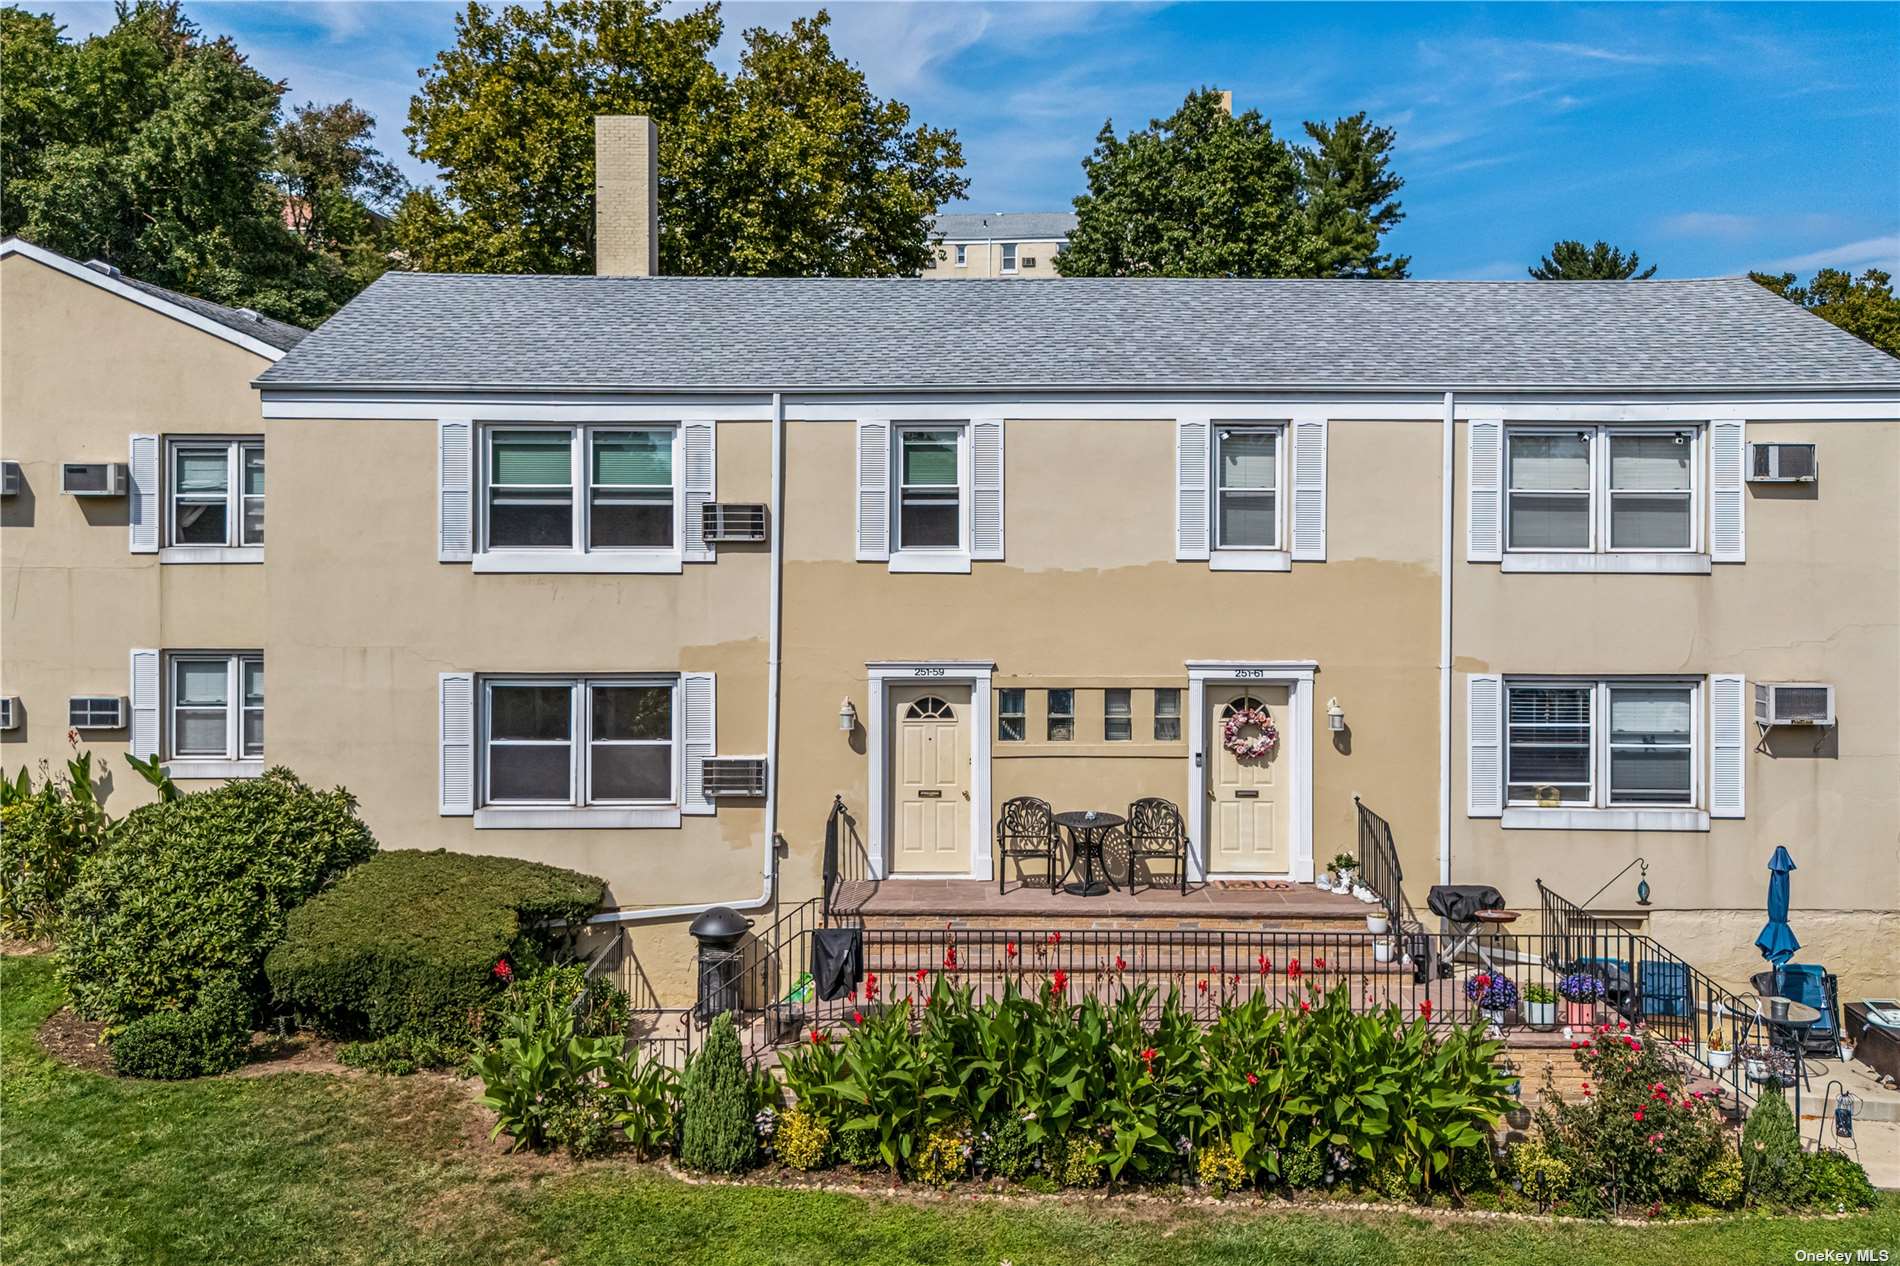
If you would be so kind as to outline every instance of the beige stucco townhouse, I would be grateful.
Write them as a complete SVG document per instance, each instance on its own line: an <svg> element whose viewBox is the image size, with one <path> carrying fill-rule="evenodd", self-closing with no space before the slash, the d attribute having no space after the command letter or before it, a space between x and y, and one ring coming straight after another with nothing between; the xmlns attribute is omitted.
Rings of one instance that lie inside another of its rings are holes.
<svg viewBox="0 0 1900 1266"><path fill-rule="evenodd" d="M921 274L925 279L950 280L981 278L1058 278L1055 262L1077 224L1073 212L1017 212L1013 213L941 213L934 222L932 236L934 256Z"/></svg>
<svg viewBox="0 0 1900 1266"><path fill-rule="evenodd" d="M1720 978L1752 972L1768 854L1785 843L1798 859L1794 920L1808 958L1843 972L1845 997L1900 987L1900 363L1742 279L1593 283L1086 280L946 287L915 280L387 275L281 358L156 310L57 261L22 252L5 260L4 446L32 489L6 501L4 690L27 720L4 736L8 765L63 753L68 696L126 696L131 729L80 732L89 747L156 751L181 775L242 774L262 760L353 789L385 847L445 847L542 859L603 875L648 998L679 1004L692 990L686 922L717 903L764 918L820 892L827 810L842 797L857 865L886 889L961 878L968 901L995 889L995 816L1012 796L1105 810L1154 794L1182 806L1194 881L1306 881L1355 839L1355 795L1390 820L1414 903L1439 879L1492 884L1534 916L1537 880L1637 926ZM56 462L127 460L133 492L114 501L60 494ZM1224 715L1251 704L1275 717L1282 741L1268 760L1241 761L1220 740ZM269 544L246 543L248 450L262 438ZM228 537L215 547L177 538L220 487ZM201 441L230 442L222 485L194 459ZM252 723L252 660L271 683Z"/></svg>

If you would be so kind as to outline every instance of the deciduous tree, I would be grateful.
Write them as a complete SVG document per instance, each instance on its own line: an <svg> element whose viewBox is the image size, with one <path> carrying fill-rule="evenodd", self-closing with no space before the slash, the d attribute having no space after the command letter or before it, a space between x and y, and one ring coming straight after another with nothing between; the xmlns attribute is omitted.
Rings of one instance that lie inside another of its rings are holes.
<svg viewBox="0 0 1900 1266"><path fill-rule="evenodd" d="M1846 270L1822 268L1806 287L1795 286L1795 274L1750 273L1751 279L1891 355L1900 356L1900 299L1893 294L1891 274L1869 267L1857 280Z"/></svg>

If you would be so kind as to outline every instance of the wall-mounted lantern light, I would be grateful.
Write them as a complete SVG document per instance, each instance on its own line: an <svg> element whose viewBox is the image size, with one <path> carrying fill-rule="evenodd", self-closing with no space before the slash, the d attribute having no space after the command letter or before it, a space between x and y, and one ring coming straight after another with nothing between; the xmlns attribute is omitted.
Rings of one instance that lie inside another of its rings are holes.
<svg viewBox="0 0 1900 1266"><path fill-rule="evenodd" d="M1345 714L1337 698L1328 698L1326 712L1329 730L1333 732L1342 732L1345 728Z"/></svg>
<svg viewBox="0 0 1900 1266"><path fill-rule="evenodd" d="M1646 877L1647 875L1648 865L1646 860L1640 859L1639 882L1637 886L1637 905L1646 906L1650 905L1651 889Z"/></svg>
<svg viewBox="0 0 1900 1266"><path fill-rule="evenodd" d="M838 715L838 727L841 732L849 733L855 729L857 718L855 707L850 699L846 697L841 704Z"/></svg>

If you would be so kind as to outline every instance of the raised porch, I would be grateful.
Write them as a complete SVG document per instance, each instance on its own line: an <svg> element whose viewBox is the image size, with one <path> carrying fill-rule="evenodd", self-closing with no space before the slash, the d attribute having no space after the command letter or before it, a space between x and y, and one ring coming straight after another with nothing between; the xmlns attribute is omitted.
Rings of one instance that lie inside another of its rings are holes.
<svg viewBox="0 0 1900 1266"><path fill-rule="evenodd" d="M1366 914L1383 914L1383 907L1312 886L1278 881L1214 881L1190 885L1185 895L1171 885L1112 890L1098 897L1080 897L1059 889L1017 885L1000 894L993 882L963 879L841 880L830 909L834 919L855 920L867 929L1086 929L1170 931L1364 931Z"/></svg>

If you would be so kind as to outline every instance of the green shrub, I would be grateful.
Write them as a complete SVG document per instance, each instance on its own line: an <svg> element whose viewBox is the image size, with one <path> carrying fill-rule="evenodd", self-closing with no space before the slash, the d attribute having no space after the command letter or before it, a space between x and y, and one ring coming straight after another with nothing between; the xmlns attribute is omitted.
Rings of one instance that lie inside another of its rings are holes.
<svg viewBox="0 0 1900 1266"><path fill-rule="evenodd" d="M472 1060L472 1071L484 1081L483 1103L498 1115L491 1137L511 1136L511 1151L521 1148L539 1149L551 1142L574 1142L582 1128L574 1116L576 1102L591 1097L600 1072L619 1057L620 1037L587 1037L578 1033L572 1008L558 999L544 998L504 1016L501 1041Z"/></svg>
<svg viewBox="0 0 1900 1266"><path fill-rule="evenodd" d="M604 881L570 871L516 859L445 852L391 851L376 856L291 915L283 939L264 963L275 998L323 1031L343 1037L378 1037L405 1031L466 1047L480 1036L482 1015L518 969L551 952L557 932L537 926L559 921L576 926L597 909L604 892Z"/></svg>
<svg viewBox="0 0 1900 1266"><path fill-rule="evenodd" d="M557 1097L546 1116L544 1125L546 1142L564 1149L579 1159L592 1159L606 1154L617 1145L619 1137L611 1094L603 1085L590 1080L583 1080L568 1093Z"/></svg>
<svg viewBox="0 0 1900 1266"><path fill-rule="evenodd" d="M1280 1158L1281 1177L1288 1187L1297 1190L1317 1188L1324 1182L1326 1167L1325 1148L1326 1140L1319 1135L1309 1135L1283 1151Z"/></svg>
<svg viewBox="0 0 1900 1266"><path fill-rule="evenodd" d="M938 1128L927 1133L911 1159L911 1174L916 1180L937 1188L947 1188L968 1175L972 1147L966 1130L959 1128Z"/></svg>
<svg viewBox="0 0 1900 1266"><path fill-rule="evenodd" d="M1245 1185L1247 1178L1246 1168L1235 1155L1232 1148L1225 1141L1215 1140L1200 1150L1196 1158L1196 1175L1201 1186L1210 1190L1215 1196L1222 1196Z"/></svg>
<svg viewBox="0 0 1900 1266"><path fill-rule="evenodd" d="M1702 1202L1716 1208L1733 1208L1741 1202L1744 1189L1744 1175L1740 1156L1735 1150L1725 1149L1703 1172L1697 1180L1697 1194Z"/></svg>
<svg viewBox="0 0 1900 1266"><path fill-rule="evenodd" d="M751 1167L756 1161L758 1146L751 1100L751 1082L744 1065L737 1031L729 1014L722 1014L711 1024L705 1044L689 1064L684 1081L681 1161L688 1169L712 1173L739 1173Z"/></svg>
<svg viewBox="0 0 1900 1266"><path fill-rule="evenodd" d="M873 1132L864 1130L854 1131L846 1130L832 1135L840 1163L858 1169L871 1169L884 1165L877 1135Z"/></svg>
<svg viewBox="0 0 1900 1266"><path fill-rule="evenodd" d="M116 1029L143 1015L169 1010L191 1010L207 982L222 976L234 979L247 997L259 996L264 957L282 936L287 914L375 851L375 840L355 814L353 798L344 790L317 791L305 786L288 770L275 767L263 776L141 807L115 825L104 848L87 863L67 899L57 970L77 1012Z"/></svg>
<svg viewBox="0 0 1900 1266"><path fill-rule="evenodd" d="M1535 1203L1539 1212L1548 1212L1552 1206L1567 1198L1572 1186L1573 1176L1569 1164L1553 1153L1539 1136L1518 1145L1509 1152L1509 1162L1523 1195Z"/></svg>
<svg viewBox="0 0 1900 1266"><path fill-rule="evenodd" d="M1875 1191L1864 1169L1857 1161L1837 1149L1822 1149L1805 1155L1804 1163L1807 1201L1815 1206L1838 1211L1873 1207L1876 1201Z"/></svg>
<svg viewBox="0 0 1900 1266"><path fill-rule="evenodd" d="M347 1066L390 1075L403 1076L425 1069L441 1069L453 1067L463 1061L464 1052L427 1035L405 1031L378 1038L344 1044L337 1049L337 1061Z"/></svg>
<svg viewBox="0 0 1900 1266"><path fill-rule="evenodd" d="M1099 1157L1100 1143L1083 1133L1077 1133L1062 1141L1059 1147L1060 1164L1055 1167L1060 1181L1064 1187L1085 1188L1099 1186L1104 1181L1105 1168Z"/></svg>
<svg viewBox="0 0 1900 1266"><path fill-rule="evenodd" d="M249 1002L232 979L224 978L207 984L192 1012L166 1011L143 1016L125 1026L111 1039L110 1050L115 1071L122 1076L155 1079L183 1079L226 1072L241 1064L251 1035Z"/></svg>
<svg viewBox="0 0 1900 1266"><path fill-rule="evenodd" d="M779 1117L774 1137L774 1151L779 1160L789 1167L802 1170L815 1170L824 1167L830 1148L830 1132L826 1122L808 1110L794 1106Z"/></svg>
<svg viewBox="0 0 1900 1266"><path fill-rule="evenodd" d="M91 753L87 752L68 762L64 778L47 775L42 786L34 791L28 771L23 768L14 782L0 781L6 792L0 806L0 932L27 940L57 936L69 893L79 877L82 865L102 847L109 821L97 797L91 772Z"/></svg>
<svg viewBox="0 0 1900 1266"><path fill-rule="evenodd" d="M979 1135L975 1147L974 1162L979 1171L995 1177L1013 1181L1021 1180L1033 1171L1036 1158L1036 1149L1030 1142L1025 1121L1012 1116L998 1121L993 1128Z"/></svg>
<svg viewBox="0 0 1900 1266"><path fill-rule="evenodd" d="M641 1059L636 1051L611 1060L602 1070L616 1123L637 1155L643 1158L659 1153L671 1146L676 1136L680 1109L680 1080L672 1070L654 1059Z"/></svg>
<svg viewBox="0 0 1900 1266"><path fill-rule="evenodd" d="M1806 1196L1807 1175L1797 1126L1784 1096L1771 1087L1762 1093L1745 1124L1739 1144L1746 1199L1753 1205L1800 1205Z"/></svg>

